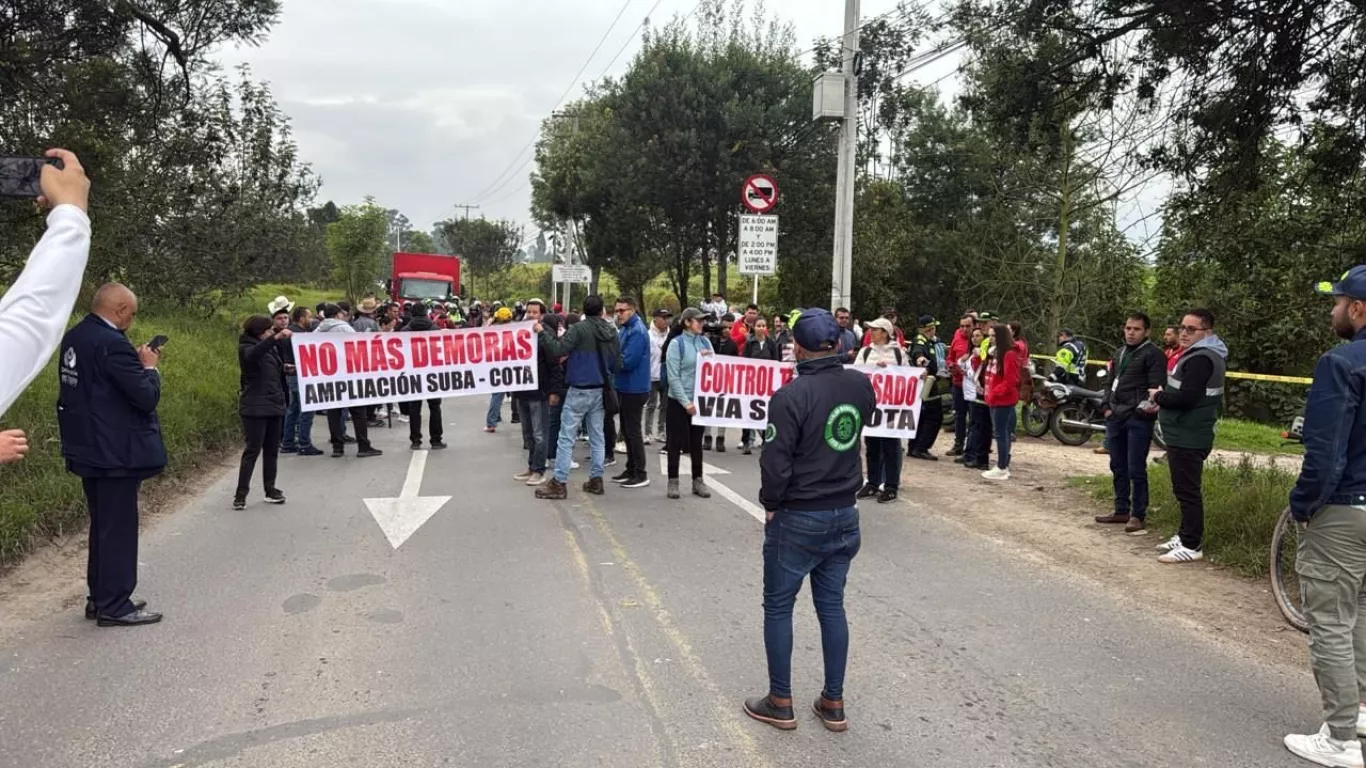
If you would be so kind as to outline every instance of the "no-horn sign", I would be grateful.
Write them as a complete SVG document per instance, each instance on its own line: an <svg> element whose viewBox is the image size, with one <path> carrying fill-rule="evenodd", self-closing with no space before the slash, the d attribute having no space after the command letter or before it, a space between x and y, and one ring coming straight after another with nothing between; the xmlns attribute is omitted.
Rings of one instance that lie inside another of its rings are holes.
<svg viewBox="0 0 1366 768"><path fill-rule="evenodd" d="M771 212L776 205L779 195L779 190L775 180L766 174L756 174L749 177L743 185L741 199L746 208L752 212L758 214Z"/></svg>

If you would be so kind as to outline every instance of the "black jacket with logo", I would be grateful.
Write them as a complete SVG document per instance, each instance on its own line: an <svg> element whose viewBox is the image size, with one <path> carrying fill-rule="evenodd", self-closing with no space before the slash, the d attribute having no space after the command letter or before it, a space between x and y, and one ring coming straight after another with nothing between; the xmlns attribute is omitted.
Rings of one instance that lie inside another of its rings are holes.
<svg viewBox="0 0 1366 768"><path fill-rule="evenodd" d="M1147 415L1137 410L1137 406L1147 398L1149 390L1162 387L1166 379L1166 356L1152 341L1146 340L1136 347L1123 346L1113 358L1111 374L1113 379L1105 389L1104 402L1110 413L1108 420L1117 424L1125 422L1131 417L1152 421L1157 415Z"/></svg>
<svg viewBox="0 0 1366 768"><path fill-rule="evenodd" d="M836 355L798 363L797 377L778 390L770 400L765 445L760 459L761 473L760 502L767 512L785 508L820 511L852 507L863 480L860 439L863 426L868 424L876 407L876 394L866 374L845 369Z"/></svg>

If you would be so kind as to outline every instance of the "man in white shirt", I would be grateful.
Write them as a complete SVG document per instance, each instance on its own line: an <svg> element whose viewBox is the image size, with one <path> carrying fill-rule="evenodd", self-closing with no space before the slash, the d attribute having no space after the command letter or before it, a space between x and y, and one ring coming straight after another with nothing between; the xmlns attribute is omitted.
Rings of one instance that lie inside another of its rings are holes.
<svg viewBox="0 0 1366 768"><path fill-rule="evenodd" d="M664 440L667 393L662 380L662 349L669 335L669 321L672 315L668 309L660 308L653 313L653 321L648 330L648 340L650 347L650 372L651 388L646 407L644 424L645 434L644 443L650 445L657 437L661 442Z"/></svg>
<svg viewBox="0 0 1366 768"><path fill-rule="evenodd" d="M61 339L80 288L89 253L91 237L90 221L87 215L89 182L76 156L67 150L51 149L45 155L62 160L63 169L46 164L41 170L39 204L51 209L47 219L48 229L32 253L23 271L0 300L0 359L6 362L0 366L0 415L4 414L46 365ZM0 430L0 464L15 462L23 458L28 448L26 436L21 429Z"/></svg>

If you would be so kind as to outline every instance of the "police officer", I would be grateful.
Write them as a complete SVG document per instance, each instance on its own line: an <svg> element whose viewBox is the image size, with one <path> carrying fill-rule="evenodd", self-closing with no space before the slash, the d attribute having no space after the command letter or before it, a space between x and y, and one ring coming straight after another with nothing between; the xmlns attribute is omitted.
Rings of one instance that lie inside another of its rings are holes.
<svg viewBox="0 0 1366 768"><path fill-rule="evenodd" d="M826 668L824 689L812 708L828 730L846 731L843 690L849 640L843 602L845 584L852 559L860 549L859 517L854 497L864 482L859 446L862 429L874 413L877 398L866 375L844 368L837 354L842 329L828 311L810 308L801 313L792 328L798 360L797 377L772 396L761 466L760 500L767 513L764 548L764 636L769 672L768 695L747 699L743 708L750 717L787 731L796 727L791 690L792 616L795 599L808 573L820 623Z"/></svg>
<svg viewBox="0 0 1366 768"><path fill-rule="evenodd" d="M1330 349L1316 364L1304 412L1304 457L1300 474L1289 500L1291 513L1301 526L1296 564L1309 625L1311 665L1321 696L1324 724L1316 734L1288 734L1283 741L1291 752L1316 764L1328 766L1362 766L1359 703L1366 694L1360 672L1366 662L1360 655L1366 647L1366 618L1358 609L1366 598L1366 486L1366 381L1360 373L1366 368L1366 264L1350 269L1339 282L1319 284L1318 290L1335 298L1330 320L1337 336L1350 342Z"/></svg>
<svg viewBox="0 0 1366 768"><path fill-rule="evenodd" d="M90 313L66 334L61 345L58 416L62 453L69 471L81 478L90 516L89 555L87 569L88 597L85 613L102 627L143 625L161 621L162 614L145 610L145 602L131 598L137 581L138 495L141 482L160 473L167 462L156 412L162 384L157 369L160 351L144 345L135 349L125 335L137 312L137 298L126 286L110 282L97 291Z"/></svg>
<svg viewBox="0 0 1366 768"><path fill-rule="evenodd" d="M925 368L927 377L923 384L923 390L920 420L916 427L916 436L908 443L908 453L912 458L931 461L939 461L930 451L943 425L943 395L947 394L949 372L945 370L943 344L937 341L937 320L930 315L922 315L919 319L919 331L910 348L909 358L912 365Z"/></svg>
<svg viewBox="0 0 1366 768"><path fill-rule="evenodd" d="M1058 350L1055 355L1055 365L1053 376L1056 381L1070 385L1081 386L1084 382L1087 359L1087 347L1084 341L1075 337L1074 332L1069 328L1063 328L1060 332L1058 338Z"/></svg>

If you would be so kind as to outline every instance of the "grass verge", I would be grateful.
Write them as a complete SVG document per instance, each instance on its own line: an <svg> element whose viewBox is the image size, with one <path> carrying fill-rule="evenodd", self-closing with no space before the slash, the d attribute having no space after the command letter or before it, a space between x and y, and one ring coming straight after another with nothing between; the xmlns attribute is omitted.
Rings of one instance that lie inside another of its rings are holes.
<svg viewBox="0 0 1366 768"><path fill-rule="evenodd" d="M128 335L135 345L161 333L169 337L162 364L163 388L158 411L170 463L164 475L146 486L151 493L164 481L191 476L237 446L240 440L237 410L238 368L235 347L241 320L252 313L266 313L266 304L278 294L311 306L335 293L282 285L264 285L208 317L190 310L145 307ZM3 418L0 426L24 429L30 437L30 455L23 461L0 469L0 564L9 564L44 538L86 525L85 502L78 479L66 472L61 456L55 409L58 387L56 357ZM72 323L84 317L84 309L77 308Z"/></svg>
<svg viewBox="0 0 1366 768"><path fill-rule="evenodd" d="M1274 466L1256 466L1247 459L1235 465L1211 462L1206 464L1203 476L1203 493L1205 509L1205 555L1213 562L1233 568L1245 576L1257 578L1265 575L1276 521L1287 502L1288 496L1297 476L1296 472ZM1180 519L1179 506L1172 492L1169 468L1164 464L1149 464L1150 503L1148 526L1167 538L1178 530ZM1109 506L1113 499L1112 480L1109 475L1070 478L1069 483L1087 491L1099 502Z"/></svg>

